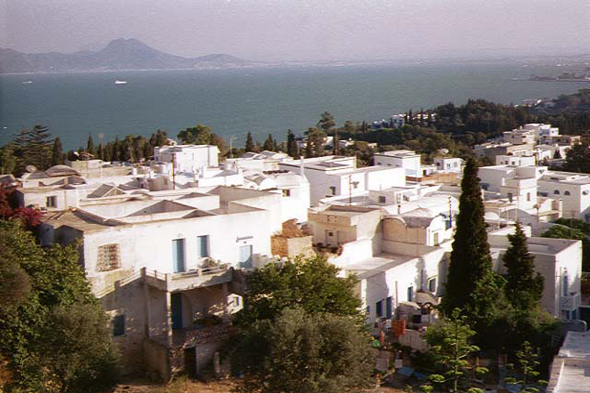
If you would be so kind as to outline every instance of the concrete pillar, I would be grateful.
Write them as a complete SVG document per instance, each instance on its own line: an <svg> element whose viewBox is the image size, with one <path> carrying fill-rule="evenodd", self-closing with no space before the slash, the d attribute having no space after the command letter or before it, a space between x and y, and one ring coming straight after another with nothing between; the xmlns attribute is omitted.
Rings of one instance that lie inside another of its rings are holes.
<svg viewBox="0 0 590 393"><path fill-rule="evenodd" d="M223 318L224 322L229 322L228 298L229 294L228 287L228 283L224 283L222 284L223 298Z"/></svg>
<svg viewBox="0 0 590 393"><path fill-rule="evenodd" d="M169 347L172 347L173 342L172 327L172 321L171 298L171 293L169 292L165 292L165 310L166 320L165 325L167 338L167 342Z"/></svg>
<svg viewBox="0 0 590 393"><path fill-rule="evenodd" d="M144 311L144 326L145 332L144 330L145 337L149 338L150 336L151 311L151 303L150 292L149 287L145 281L143 283Z"/></svg>

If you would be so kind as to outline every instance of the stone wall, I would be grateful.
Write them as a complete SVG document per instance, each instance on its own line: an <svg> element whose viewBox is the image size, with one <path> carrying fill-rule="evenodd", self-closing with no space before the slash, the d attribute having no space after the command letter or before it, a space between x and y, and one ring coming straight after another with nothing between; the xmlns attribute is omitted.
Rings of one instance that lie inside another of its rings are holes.
<svg viewBox="0 0 590 393"><path fill-rule="evenodd" d="M271 239L271 251L272 255L277 255L284 257L293 258L301 254L305 257L310 257L314 255L314 252L312 246L312 236L289 238L278 236L273 236Z"/></svg>
<svg viewBox="0 0 590 393"><path fill-rule="evenodd" d="M156 377L163 382L167 382L171 379L169 360L170 359L169 350L161 344L151 339L145 339L143 342L143 351L145 366L147 373Z"/></svg>

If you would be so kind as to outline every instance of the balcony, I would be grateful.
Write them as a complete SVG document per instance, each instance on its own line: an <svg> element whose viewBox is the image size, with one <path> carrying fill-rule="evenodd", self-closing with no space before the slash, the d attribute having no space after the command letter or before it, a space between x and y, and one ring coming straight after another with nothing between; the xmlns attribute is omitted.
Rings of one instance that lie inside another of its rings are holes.
<svg viewBox="0 0 590 393"><path fill-rule="evenodd" d="M233 270L228 263L223 265L207 268L201 268L179 273L162 273L155 270L149 270L145 268L141 268L141 275L144 281L149 285L165 292L174 292L187 290L232 282Z"/></svg>
<svg viewBox="0 0 590 393"><path fill-rule="evenodd" d="M572 311L576 310L580 307L581 301L581 297L580 293L571 293L567 296L562 296L560 300L561 302L561 310L568 311Z"/></svg>

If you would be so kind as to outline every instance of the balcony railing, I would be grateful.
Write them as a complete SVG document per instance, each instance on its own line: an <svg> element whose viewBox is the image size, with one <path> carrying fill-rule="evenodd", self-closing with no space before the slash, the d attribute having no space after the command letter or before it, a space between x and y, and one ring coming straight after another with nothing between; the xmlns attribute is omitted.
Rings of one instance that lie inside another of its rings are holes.
<svg viewBox="0 0 590 393"><path fill-rule="evenodd" d="M232 281L232 270L229 264L224 264L219 266L207 268L200 268L180 273L162 273L155 270L149 270L145 268L141 268L141 276L147 284L167 292L172 292L227 283Z"/></svg>
<svg viewBox="0 0 590 393"><path fill-rule="evenodd" d="M581 301L581 297L580 293L571 293L567 296L562 296L561 299L561 309L567 311L572 311L576 310L580 307Z"/></svg>

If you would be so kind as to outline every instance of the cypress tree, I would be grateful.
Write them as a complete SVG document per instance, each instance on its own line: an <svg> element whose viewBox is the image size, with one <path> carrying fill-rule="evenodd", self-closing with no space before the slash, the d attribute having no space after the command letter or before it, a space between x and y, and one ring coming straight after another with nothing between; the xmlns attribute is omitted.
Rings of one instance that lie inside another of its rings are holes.
<svg viewBox="0 0 590 393"><path fill-rule="evenodd" d="M516 223L515 234L508 235L510 245L503 257L504 266L507 268L506 281L504 289L508 301L516 308L523 310L530 310L538 306L541 299L544 285L544 279L539 273L535 273L534 264L534 256L529 253L526 238L520 223Z"/></svg>
<svg viewBox="0 0 590 393"><path fill-rule="evenodd" d="M94 155L96 154L96 152L94 142L91 134L89 132L86 149L87 153Z"/></svg>
<svg viewBox="0 0 590 393"><path fill-rule="evenodd" d="M484 217L484 207L479 182L477 175L478 169L475 162L472 158L467 161L461 185L462 189L456 226L444 296L441 305L444 313L449 316L456 307L462 309L479 332L478 326L489 321L494 310L494 302L498 295L495 283Z"/></svg>
<svg viewBox="0 0 590 393"><path fill-rule="evenodd" d="M97 158L103 161L105 160L105 149L103 143L101 142L98 147L97 152Z"/></svg>
<svg viewBox="0 0 590 393"><path fill-rule="evenodd" d="M299 158L299 151L295 138L295 136L291 130L289 128L288 132L287 145L287 154L293 158L295 159Z"/></svg>
<svg viewBox="0 0 590 393"><path fill-rule="evenodd" d="M272 137L272 134L269 134L263 145L263 150L274 151L275 149L275 143Z"/></svg>
<svg viewBox="0 0 590 393"><path fill-rule="evenodd" d="M245 148L245 152L253 152L255 149L255 147L252 136L250 132L248 132L246 140Z"/></svg>
<svg viewBox="0 0 590 393"><path fill-rule="evenodd" d="M62 145L61 141L59 137L57 137L54 141L52 149L52 153L51 164L52 166L55 165L63 164L63 158Z"/></svg>

